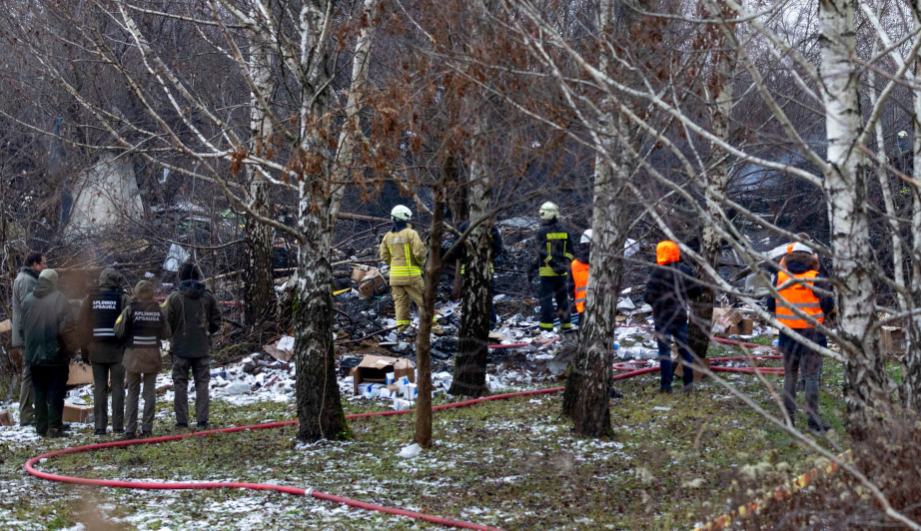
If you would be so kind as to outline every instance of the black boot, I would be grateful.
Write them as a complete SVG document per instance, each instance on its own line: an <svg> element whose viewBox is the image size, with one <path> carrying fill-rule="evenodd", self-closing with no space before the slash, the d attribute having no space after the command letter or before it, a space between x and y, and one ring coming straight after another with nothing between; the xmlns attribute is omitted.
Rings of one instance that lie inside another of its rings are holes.
<svg viewBox="0 0 921 531"><path fill-rule="evenodd" d="M624 395L615 388L612 385L610 392L610 398L618 399L623 398Z"/></svg>
<svg viewBox="0 0 921 531"><path fill-rule="evenodd" d="M810 418L808 422L808 429L813 432L818 433L823 433L832 429L832 427L826 424L820 420L817 420Z"/></svg>

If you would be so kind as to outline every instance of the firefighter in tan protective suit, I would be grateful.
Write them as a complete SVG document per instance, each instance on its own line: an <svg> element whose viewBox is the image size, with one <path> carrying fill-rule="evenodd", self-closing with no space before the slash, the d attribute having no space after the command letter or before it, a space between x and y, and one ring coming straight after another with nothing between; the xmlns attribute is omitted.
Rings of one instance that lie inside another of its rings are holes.
<svg viewBox="0 0 921 531"><path fill-rule="evenodd" d="M383 238L380 248L380 259L390 267L390 281L395 307L396 321L399 332L403 332L411 325L410 310L410 301L415 302L418 309L422 307L424 282L422 275L422 265L425 261L426 248L416 231L412 229L409 223L413 213L405 205L396 205L391 212L393 227ZM431 332L441 335L442 331L435 322Z"/></svg>

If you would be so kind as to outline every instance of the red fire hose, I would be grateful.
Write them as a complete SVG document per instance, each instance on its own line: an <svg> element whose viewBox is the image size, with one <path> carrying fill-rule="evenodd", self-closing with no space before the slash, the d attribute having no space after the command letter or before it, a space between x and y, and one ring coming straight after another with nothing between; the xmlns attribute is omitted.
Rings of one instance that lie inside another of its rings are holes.
<svg viewBox="0 0 921 531"><path fill-rule="evenodd" d="M144 439L115 441L63 449L33 457L27 461L25 468L28 473L38 478L67 483L120 488L155 490L181 490L226 488L271 491L312 497L361 509L380 512L417 519L450 527L483 531L502 531L497 528L368 503L328 494L308 488L300 488L269 484L225 482L142 482L90 479L48 473L34 469L35 464L57 456L66 454L143 444L154 444L179 440L190 437L199 437L213 434L276 428L298 424L297 420L203 431L184 434ZM566 387L556 387L544 389L503 394L436 406L431 409L438 411L469 406L483 402L554 393L561 391ZM614 380L621 380L658 371L660 367L631 368L641 362L615 363L614 368L622 372L614 375ZM783 368L724 367L714 366L712 370L747 373L762 372L770 374L782 374ZM347 415L348 420L380 416L384 417L410 414L416 410L410 410L378 412ZM711 362L746 361L743 357L713 358ZM753 356L757 359L777 359L781 356Z"/></svg>

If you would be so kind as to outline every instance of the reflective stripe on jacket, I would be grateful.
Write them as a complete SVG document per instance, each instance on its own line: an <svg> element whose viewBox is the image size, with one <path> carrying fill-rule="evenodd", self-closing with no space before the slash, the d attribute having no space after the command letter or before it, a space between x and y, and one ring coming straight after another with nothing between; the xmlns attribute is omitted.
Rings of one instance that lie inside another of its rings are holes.
<svg viewBox="0 0 921 531"><path fill-rule="evenodd" d="M574 256L570 253L569 246L569 233L565 232L548 232L545 237L546 255L541 262L539 271L541 277L549 277L566 276L569 271L559 271L554 265L554 259L557 255L561 255L567 259L572 260Z"/></svg>
<svg viewBox="0 0 921 531"><path fill-rule="evenodd" d="M389 232L383 238L380 249L380 259L390 266L390 285L408 285L413 277L422 277L421 265L425 262L425 247L416 231L408 227L398 232Z"/></svg>
<svg viewBox="0 0 921 531"><path fill-rule="evenodd" d="M818 274L814 269L804 273L789 275L783 271L778 272L777 283L779 294L783 300L775 299L775 315L778 321L792 329L804 329L813 328L813 324L797 316L794 311L784 305L796 307L812 317L819 323L824 322L824 315L818 298L812 288L814 281Z"/></svg>
<svg viewBox="0 0 921 531"><path fill-rule="evenodd" d="M581 314L584 312L587 290L587 286L589 275L589 264L581 262L577 259L572 261L571 266L573 282L575 286L574 295L574 300L577 312Z"/></svg>

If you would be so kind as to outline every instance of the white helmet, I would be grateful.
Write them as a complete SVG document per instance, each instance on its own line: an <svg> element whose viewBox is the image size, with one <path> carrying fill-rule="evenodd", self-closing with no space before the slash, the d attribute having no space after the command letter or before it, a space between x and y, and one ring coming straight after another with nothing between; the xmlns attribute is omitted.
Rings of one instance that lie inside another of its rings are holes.
<svg viewBox="0 0 921 531"><path fill-rule="evenodd" d="M908 136L908 134L905 130L901 131L896 135L900 138L907 138Z"/></svg>
<svg viewBox="0 0 921 531"><path fill-rule="evenodd" d="M407 207L403 205L398 205L393 208L391 212L391 216L395 219L404 221L408 221L412 218L412 214L411 210Z"/></svg>
<svg viewBox="0 0 921 531"><path fill-rule="evenodd" d="M560 214L559 208L555 203L551 202L545 202L540 208L539 215L542 220L548 220L558 218Z"/></svg>
<svg viewBox="0 0 921 531"><path fill-rule="evenodd" d="M588 229L583 232L580 241L581 244L588 244L592 243L593 231L592 229Z"/></svg>
<svg viewBox="0 0 921 531"><path fill-rule="evenodd" d="M813 250L806 245L799 242L795 242L791 247L791 252L803 252L813 254Z"/></svg>

